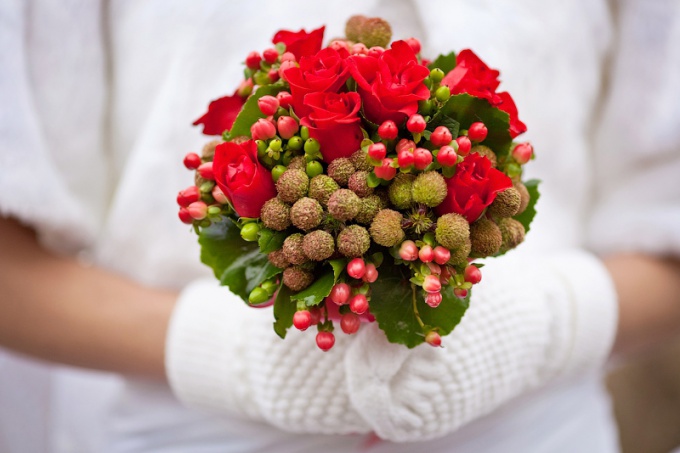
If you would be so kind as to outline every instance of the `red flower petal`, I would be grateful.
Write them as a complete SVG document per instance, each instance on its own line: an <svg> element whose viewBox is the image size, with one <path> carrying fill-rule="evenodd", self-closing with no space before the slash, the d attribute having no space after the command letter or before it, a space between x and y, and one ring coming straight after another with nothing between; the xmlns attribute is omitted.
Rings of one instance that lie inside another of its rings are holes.
<svg viewBox="0 0 680 453"><path fill-rule="evenodd" d="M231 128L245 101L245 100L236 93L234 95L222 97L211 102L208 107L208 111L201 117L194 122L193 125L203 124L203 129L202 133L206 135L222 135L223 132Z"/></svg>

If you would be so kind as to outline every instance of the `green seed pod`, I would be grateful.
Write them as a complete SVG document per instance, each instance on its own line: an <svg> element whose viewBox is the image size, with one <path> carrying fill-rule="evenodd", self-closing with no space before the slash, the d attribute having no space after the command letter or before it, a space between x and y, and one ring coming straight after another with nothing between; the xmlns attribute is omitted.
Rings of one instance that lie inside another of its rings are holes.
<svg viewBox="0 0 680 453"><path fill-rule="evenodd" d="M335 250L335 242L333 236L327 232L322 230L316 230L305 235L303 242L303 250L305 254L310 260L317 261L321 261L331 257Z"/></svg>
<svg viewBox="0 0 680 453"><path fill-rule="evenodd" d="M469 240L470 232L470 228L466 219L461 215L453 213L449 213L442 216L437 219L437 224L435 232L436 239L439 244L450 250L457 250L464 246Z"/></svg>
<svg viewBox="0 0 680 453"><path fill-rule="evenodd" d="M303 235L299 233L296 233L292 235L287 237L284 241L282 249L285 257L288 262L295 265L299 265L305 263L307 260L307 258L303 251L302 247L303 239Z"/></svg>
<svg viewBox="0 0 680 453"><path fill-rule="evenodd" d="M223 143L222 140L214 140L209 142L202 147L201 155L204 161L213 161L214 157L215 149L219 144Z"/></svg>
<svg viewBox="0 0 680 453"><path fill-rule="evenodd" d="M294 156L290 161L287 167L289 169L306 170L306 164L307 164L305 159L304 156Z"/></svg>
<svg viewBox="0 0 680 453"><path fill-rule="evenodd" d="M523 213L527 208L530 201L530 195L527 188L523 183L518 181L513 184L514 188L519 192L521 199L520 206L518 210L517 215Z"/></svg>
<svg viewBox="0 0 680 453"><path fill-rule="evenodd" d="M489 207L488 212L493 216L502 218L511 217L517 214L521 205L521 196L518 190L512 187L501 192L497 193L493 202Z"/></svg>
<svg viewBox="0 0 680 453"><path fill-rule="evenodd" d="M471 148L470 153L477 153L489 159L492 165L492 167L497 168L497 158L495 153L488 147L484 145L476 145Z"/></svg>
<svg viewBox="0 0 680 453"><path fill-rule="evenodd" d="M311 230L319 225L323 218L323 208L317 200L308 197L304 197L294 203L290 210L290 219L294 226L305 231Z"/></svg>
<svg viewBox="0 0 680 453"><path fill-rule="evenodd" d="M523 242L525 235L525 228L520 222L511 218L504 218L499 221L498 226L501 232L502 240L501 251L505 252L516 247L518 245Z"/></svg>
<svg viewBox="0 0 680 453"><path fill-rule="evenodd" d="M268 259L272 265L279 268L284 269L290 265L290 264L286 258L283 250L279 250L268 253Z"/></svg>
<svg viewBox="0 0 680 453"><path fill-rule="evenodd" d="M350 258L363 256L367 252L370 245L370 237L368 232L364 227L357 225L350 225L344 229L338 234L337 241L337 250L343 255Z"/></svg>
<svg viewBox="0 0 680 453"><path fill-rule="evenodd" d="M357 171L365 171L369 172L373 170L373 166L368 162L368 153L360 149L351 155L350 160Z"/></svg>
<svg viewBox="0 0 680 453"><path fill-rule="evenodd" d="M332 194L340 188L338 184L333 179L326 175L317 175L311 179L309 187L309 196L320 202L322 206L327 206L328 201Z"/></svg>
<svg viewBox="0 0 680 453"><path fill-rule="evenodd" d="M329 165L326 173L342 187L346 187L350 177L355 171L354 167L349 158L339 158L332 161Z"/></svg>
<svg viewBox="0 0 680 453"><path fill-rule="evenodd" d="M471 254L476 257L484 257L493 255L499 252L502 243L502 235L498 226L492 221L484 217L482 217L470 225Z"/></svg>
<svg viewBox="0 0 680 453"><path fill-rule="evenodd" d="M431 171L420 174L413 183L412 190L412 197L414 202L424 204L429 207L435 207L442 203L447 194L447 187L445 179L439 172L434 171Z"/></svg>
<svg viewBox="0 0 680 453"><path fill-rule="evenodd" d="M361 200L355 193L347 189L339 189L332 194L328 202L328 212L336 219L342 221L347 221L353 219L359 212L361 208Z"/></svg>
<svg viewBox="0 0 680 453"><path fill-rule="evenodd" d="M376 215L382 207L382 203L380 199L377 195L371 195L361 199L361 207L359 213L355 216L355 220L359 223L364 224L370 224Z"/></svg>
<svg viewBox="0 0 680 453"><path fill-rule="evenodd" d="M290 218L290 207L282 201L277 198L274 198L269 200L263 205L260 216L263 223L266 227L278 231L282 231L289 227L291 223Z"/></svg>
<svg viewBox="0 0 680 453"><path fill-rule="evenodd" d="M369 187L367 181L369 173L365 171L357 171L351 175L348 181L348 188L358 195L358 196L363 198L372 194L374 190L372 187Z"/></svg>
<svg viewBox="0 0 680 453"><path fill-rule="evenodd" d="M293 169L289 169L282 174L276 183L279 198L283 201L289 203L293 203L299 199L307 195L309 184L309 179L304 170Z"/></svg>
<svg viewBox="0 0 680 453"><path fill-rule="evenodd" d="M287 287L296 292L306 288L314 282L314 275L309 271L297 266L286 268L283 273L283 282Z"/></svg>
<svg viewBox="0 0 680 453"><path fill-rule="evenodd" d="M260 304L268 301L271 297L267 292L267 291L260 287L256 287L250 292L249 297L249 302L252 304Z"/></svg>
<svg viewBox="0 0 680 453"><path fill-rule="evenodd" d="M385 247L390 247L399 244L403 241L405 234L401 226L403 218L402 214L396 211L389 209L382 209L377 214L373 220L370 227L370 234L374 242Z"/></svg>
<svg viewBox="0 0 680 453"><path fill-rule="evenodd" d="M399 173L394 179L392 183L389 185L388 192L389 199L392 205L398 209L407 209L413 204L412 191L413 183L415 180L415 176L407 173Z"/></svg>
<svg viewBox="0 0 680 453"><path fill-rule="evenodd" d="M260 232L260 227L257 223L253 222L254 223L248 223L243 226L240 232L241 237L246 241L250 242L257 241L259 230Z"/></svg>

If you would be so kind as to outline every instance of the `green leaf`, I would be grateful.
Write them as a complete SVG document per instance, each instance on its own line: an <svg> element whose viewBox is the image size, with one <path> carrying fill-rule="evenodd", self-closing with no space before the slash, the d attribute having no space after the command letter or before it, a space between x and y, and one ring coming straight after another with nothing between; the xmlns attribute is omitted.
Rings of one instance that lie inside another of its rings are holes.
<svg viewBox="0 0 680 453"><path fill-rule="evenodd" d="M445 74L449 72L456 67L456 55L454 51L450 53L445 55L441 53L433 62L428 65L428 69L433 70L431 69L437 68L441 69Z"/></svg>
<svg viewBox="0 0 680 453"><path fill-rule="evenodd" d="M379 326L385 333L390 342L402 344L412 348L424 342L424 332L416 317L413 308L413 290L404 266L395 265L391 260L387 259L381 268L381 276L377 281L371 284L371 292L370 311L374 315ZM437 308L431 308L425 303L422 290L416 286L415 296L417 309L425 325L435 328L443 336L451 332L460 321L469 305L469 298L461 300L453 294L453 288L447 284L442 290L443 300Z"/></svg>
<svg viewBox="0 0 680 453"><path fill-rule="evenodd" d="M275 332L283 339L285 338L288 328L293 324L293 317L297 309L296 304L291 299L291 290L281 283L274 305L273 310L275 320L273 324Z"/></svg>
<svg viewBox="0 0 680 453"><path fill-rule="evenodd" d="M320 303L330 294L331 290L345 266L345 260L340 259L328 261L332 269L328 269L308 287L301 291L291 296L291 299L297 301L299 300L304 302L308 306L314 306Z"/></svg>
<svg viewBox="0 0 680 453"><path fill-rule="evenodd" d="M442 116L448 116L459 123L461 129L468 129L471 124L478 121L484 122L488 130L488 134L483 144L490 147L500 157L505 156L509 153L512 142L509 132L509 115L497 108L491 106L487 100L464 94L458 94L451 97L442 107L432 120L433 123L440 121Z"/></svg>
<svg viewBox="0 0 680 453"><path fill-rule="evenodd" d="M526 234L530 231L530 226L536 214L535 206L540 196L538 189L538 186L541 180L535 179L524 182L530 196L530 200L528 205L524 212L514 217L514 219L520 222L524 226Z"/></svg>
<svg viewBox="0 0 680 453"><path fill-rule="evenodd" d="M286 237L287 237L285 232L278 232L267 228L260 229L260 234L258 239L258 243L259 247L261 253L267 254L274 251L280 250Z"/></svg>
<svg viewBox="0 0 680 453"><path fill-rule="evenodd" d="M250 96L242 108L235 120L230 131L230 137L233 138L241 136L246 136L250 137L250 128L259 118L265 118L265 116L259 109L257 101L262 97L266 95L272 95L274 96L284 88L280 85L274 85L261 86Z"/></svg>
<svg viewBox="0 0 680 453"><path fill-rule="evenodd" d="M439 114L434 117L427 126L427 129L432 131L436 128L440 126L444 126L448 128L454 138L458 136L460 128L460 123L449 116L444 114Z"/></svg>
<svg viewBox="0 0 680 453"><path fill-rule="evenodd" d="M374 172L371 171L368 175L366 182L367 182L368 187L374 188L379 186L381 182L380 178L377 177Z"/></svg>
<svg viewBox="0 0 680 453"><path fill-rule="evenodd" d="M225 218L220 222L214 223L209 227L200 230L199 241L201 248L201 261L213 269L214 274L222 284L229 287L231 291L238 295L247 303L249 293L264 281L282 272L282 270L274 266L268 261L267 256L261 253L256 242L246 242L241 238L239 228L230 220Z"/></svg>

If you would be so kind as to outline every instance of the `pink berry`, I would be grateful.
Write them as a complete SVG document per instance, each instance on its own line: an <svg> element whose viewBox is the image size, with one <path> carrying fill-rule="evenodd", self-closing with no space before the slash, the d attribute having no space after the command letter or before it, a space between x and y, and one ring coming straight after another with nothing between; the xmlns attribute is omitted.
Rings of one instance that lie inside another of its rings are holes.
<svg viewBox="0 0 680 453"><path fill-rule="evenodd" d="M282 62L291 61L295 62L296 60L296 59L295 55L291 52L284 52L281 57L281 60Z"/></svg>
<svg viewBox="0 0 680 453"><path fill-rule="evenodd" d="M378 129L378 135L381 139L386 140L393 140L397 138L398 134L398 130L397 126L395 122L390 120L386 120L380 125Z"/></svg>
<svg viewBox="0 0 680 453"><path fill-rule="evenodd" d="M425 301L427 305L433 308L435 308L441 304L443 298L441 293L440 292L436 292L434 293L428 293L425 297Z"/></svg>
<svg viewBox="0 0 680 453"><path fill-rule="evenodd" d="M358 315L365 313L368 309L369 306L367 298L364 294L357 294L351 298L349 303L350 309L353 313L360 314Z"/></svg>
<svg viewBox="0 0 680 453"><path fill-rule="evenodd" d="M204 179L209 180L213 180L215 179L213 169L213 162L207 162L200 165L197 170L200 176Z"/></svg>
<svg viewBox="0 0 680 453"><path fill-rule="evenodd" d="M213 197L218 203L223 204L228 204L229 200L218 185L215 185L212 191L212 195Z"/></svg>
<svg viewBox="0 0 680 453"><path fill-rule="evenodd" d="M397 159L400 168L407 168L414 164L414 153L408 150L404 150L400 152L399 151Z"/></svg>
<svg viewBox="0 0 680 453"><path fill-rule="evenodd" d="M375 47L371 47L368 51L368 56L378 58L384 53L385 49L383 47L377 46L373 46Z"/></svg>
<svg viewBox="0 0 680 453"><path fill-rule="evenodd" d="M533 148L530 143L526 142L527 143L522 143L515 146L512 152L513 158L520 164L526 164L531 158L533 154Z"/></svg>
<svg viewBox="0 0 680 453"><path fill-rule="evenodd" d="M178 205L182 207L186 207L190 205L190 204L199 200L201 195L197 186L191 186L179 192L177 196L177 201Z"/></svg>
<svg viewBox="0 0 680 453"><path fill-rule="evenodd" d="M385 158L387 151L385 144L381 142L373 144L369 146L368 151L368 156L372 159L379 161Z"/></svg>
<svg viewBox="0 0 680 453"><path fill-rule="evenodd" d="M427 263L433 261L434 257L434 253L433 248L429 245L426 244L420 248L418 256L422 262Z"/></svg>
<svg viewBox="0 0 680 453"><path fill-rule="evenodd" d="M189 213L193 219L200 220L204 219L207 215L207 204L202 201L197 201L190 204L187 208Z"/></svg>
<svg viewBox="0 0 680 453"><path fill-rule="evenodd" d="M367 264L366 265L366 270L364 275L362 278L363 281L370 283L372 283L376 281L378 277L378 272L374 263L369 263Z"/></svg>
<svg viewBox="0 0 680 453"><path fill-rule="evenodd" d="M276 98L278 99L281 108L288 109L293 100L292 96L289 92L285 91L282 91L277 94Z"/></svg>
<svg viewBox="0 0 680 453"><path fill-rule="evenodd" d="M470 152L471 148L471 143L470 138L469 138L465 136L463 136L456 138L456 141L458 145L458 148L457 153L462 156L466 156Z"/></svg>
<svg viewBox="0 0 680 453"><path fill-rule="evenodd" d="M437 264L444 265L450 260L451 255L449 250L442 246L436 246L433 251L434 256L434 260Z"/></svg>
<svg viewBox="0 0 680 453"><path fill-rule="evenodd" d="M252 93L253 89L253 83L252 79L248 78L248 79L242 81L239 86L237 90L237 94L241 97L246 98Z"/></svg>
<svg viewBox="0 0 680 453"><path fill-rule="evenodd" d="M438 147L449 145L452 140L453 140L452 135L449 129L445 126L438 126L431 135L430 140L432 144Z"/></svg>
<svg viewBox="0 0 680 453"><path fill-rule="evenodd" d="M438 276L434 275L429 275L425 277L425 278L422 286L424 290L429 293L433 293L441 291L441 283L439 280Z"/></svg>
<svg viewBox="0 0 680 453"><path fill-rule="evenodd" d="M281 62L281 64L279 68L279 75L282 79L287 81L285 74L286 71L291 68L297 67L297 63L294 61L290 60L286 60Z"/></svg>
<svg viewBox="0 0 680 453"><path fill-rule="evenodd" d="M349 45L347 41L341 40L335 40L330 43L328 47L333 49L339 52L347 51L348 52L351 50Z"/></svg>
<svg viewBox="0 0 680 453"><path fill-rule="evenodd" d="M194 170L200 166L202 162L200 157L196 153L190 152L184 158L183 162L186 168L190 170Z"/></svg>
<svg viewBox="0 0 680 453"><path fill-rule="evenodd" d="M388 181L392 179L396 176L397 169L391 166L393 161L391 158L386 158L382 160L381 165L374 168L374 172L376 176L384 180Z"/></svg>
<svg viewBox="0 0 680 453"><path fill-rule="evenodd" d="M418 114L414 114L409 117L406 124L407 130L413 133L422 133L425 129L426 123L422 115Z"/></svg>
<svg viewBox="0 0 680 453"><path fill-rule="evenodd" d="M402 139L397 143L396 148L396 152L399 153L406 150L412 152L416 147L416 145L414 141L406 139Z"/></svg>
<svg viewBox="0 0 680 453"><path fill-rule="evenodd" d="M444 167L451 167L457 163L457 155L454 148L451 146L446 145L441 147L437 155L437 161Z"/></svg>
<svg viewBox="0 0 680 453"><path fill-rule="evenodd" d="M299 330L303 331L310 327L312 323L312 317L311 313L307 310L298 311L294 314L293 321L293 325Z"/></svg>
<svg viewBox="0 0 680 453"><path fill-rule="evenodd" d="M266 140L272 138L276 135L276 128L272 121L263 118L259 118L251 127L251 135L253 140Z"/></svg>
<svg viewBox="0 0 680 453"><path fill-rule="evenodd" d="M366 266L364 260L361 258L353 258L347 265L346 269L349 276L356 279L361 279L364 275L366 271Z"/></svg>
<svg viewBox="0 0 680 453"><path fill-rule="evenodd" d="M351 294L351 290L350 286L346 283L336 283L330 293L330 298L335 304L339 305L343 305L347 303Z"/></svg>
<svg viewBox="0 0 680 453"><path fill-rule="evenodd" d="M368 49L365 44L361 43L357 43L353 45L351 49L351 53L354 55L367 55L368 53Z"/></svg>
<svg viewBox="0 0 680 453"><path fill-rule="evenodd" d="M267 74L272 83L278 81L280 77L278 70L273 68L269 70Z"/></svg>
<svg viewBox="0 0 680 453"><path fill-rule="evenodd" d="M277 126L279 134L283 139L289 139L297 133L299 129L299 125L297 121L293 117L287 116L280 116L277 121Z"/></svg>
<svg viewBox="0 0 680 453"><path fill-rule="evenodd" d="M402 242L399 251L399 255L402 260L407 261L413 261L417 259L419 255L419 251L414 241L408 240Z"/></svg>
<svg viewBox="0 0 680 453"><path fill-rule="evenodd" d="M247 67L254 70L259 69L260 65L260 63L262 59L259 53L255 51L253 51L247 55L245 62Z"/></svg>
<svg viewBox="0 0 680 453"><path fill-rule="evenodd" d="M343 332L347 334L352 334L356 333L359 329L361 322L359 316L354 313L347 313L342 316L340 325Z"/></svg>
<svg viewBox="0 0 680 453"><path fill-rule="evenodd" d="M438 276L440 275L442 271L440 266L437 264L432 262L428 262L427 265L430 270L431 273Z"/></svg>
<svg viewBox="0 0 680 453"><path fill-rule="evenodd" d="M321 320L321 309L315 306L310 308L311 320L311 324L313 325L317 325Z"/></svg>
<svg viewBox="0 0 680 453"><path fill-rule="evenodd" d="M466 289L460 288L454 288L454 296L455 294L458 298L463 299L466 297L467 297L468 292Z"/></svg>
<svg viewBox="0 0 680 453"><path fill-rule="evenodd" d="M265 60L266 61L271 64L277 61L278 59L278 51L274 48L269 48L265 50L264 50L262 55Z"/></svg>
<svg viewBox="0 0 680 453"><path fill-rule="evenodd" d="M279 107L279 100L275 97L270 95L266 95L258 99L257 104L258 102L258 107L263 114L267 116L271 116L274 115Z"/></svg>
<svg viewBox="0 0 680 453"><path fill-rule="evenodd" d="M476 284L480 282L482 278L482 274L478 267L472 265L468 265L465 270L464 275L465 282L469 282L473 284Z"/></svg>
<svg viewBox="0 0 680 453"><path fill-rule="evenodd" d="M405 40L406 42L413 51L416 54L420 53L421 49L421 44L419 40L415 38L412 37Z"/></svg>
<svg viewBox="0 0 680 453"><path fill-rule="evenodd" d="M333 332L322 331L317 334L316 338L316 342L318 347L325 352L326 351L330 350L333 346L335 342L335 338Z"/></svg>
<svg viewBox="0 0 680 453"><path fill-rule="evenodd" d="M441 337L438 333L434 331L429 331L425 337L425 341L429 344L434 347L440 347L441 345Z"/></svg>
<svg viewBox="0 0 680 453"><path fill-rule="evenodd" d="M413 153L414 163L415 168L419 170L423 170L429 166L433 162L433 157L430 151L424 148L416 148Z"/></svg>
<svg viewBox="0 0 680 453"><path fill-rule="evenodd" d="M180 207L178 214L179 219L184 223L187 224L192 224L194 219L193 218L189 212L185 207Z"/></svg>
<svg viewBox="0 0 680 453"><path fill-rule="evenodd" d="M487 137L488 131L487 127L481 122L475 122L469 127L468 132L468 136L471 141L481 142Z"/></svg>

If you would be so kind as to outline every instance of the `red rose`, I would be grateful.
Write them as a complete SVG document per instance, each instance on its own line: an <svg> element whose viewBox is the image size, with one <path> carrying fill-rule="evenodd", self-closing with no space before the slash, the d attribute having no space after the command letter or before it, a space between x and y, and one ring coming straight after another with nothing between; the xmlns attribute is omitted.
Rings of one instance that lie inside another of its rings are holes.
<svg viewBox="0 0 680 453"><path fill-rule="evenodd" d="M290 90L293 97L292 105L295 112L299 117L306 116L310 111L304 100L306 94L318 92L337 92L344 84L349 76L349 70L343 58L334 49L326 48L312 56L305 57L300 60L300 66L287 69L284 74L290 86Z"/></svg>
<svg viewBox="0 0 680 453"><path fill-rule="evenodd" d="M378 57L364 56L359 55L353 56L348 59L352 76L357 82L357 90L360 94L364 103L363 107L366 118L378 125L389 119L399 124L404 122L406 118L416 113L418 109L418 102L430 98L430 92L423 82L430 72L428 68L418 63L415 53L405 41L397 41L391 44L391 48L387 50Z"/></svg>
<svg viewBox="0 0 680 453"><path fill-rule="evenodd" d="M497 94L501 101L497 106L501 110L507 112L510 118L510 130L509 128L510 136L513 138L527 131L527 127L518 117L518 112L515 104L510 94L506 92L502 92Z"/></svg>
<svg viewBox="0 0 680 453"><path fill-rule="evenodd" d="M208 135L220 135L226 130L231 128L237 116L245 102L245 98L240 97L236 91L232 96L226 96L210 102L207 112L200 118L195 121L193 125L203 124L203 134Z"/></svg>
<svg viewBox="0 0 680 453"><path fill-rule="evenodd" d="M308 33L303 30L296 32L285 30L278 31L272 39L272 44L283 43L286 47L286 51L294 54L297 60L304 56L312 55L321 50L325 26Z"/></svg>
<svg viewBox="0 0 680 453"><path fill-rule="evenodd" d="M357 92L339 93L322 92L307 94L304 101L311 111L309 115L301 119L301 125L308 127L310 136L319 141L321 153L325 162L329 163L340 157L348 157L361 148L361 142L363 138L360 120L358 114L361 107L361 98Z"/></svg>
<svg viewBox="0 0 680 453"><path fill-rule="evenodd" d="M470 153L456 168L456 172L452 178L446 178L448 192L446 198L436 209L438 216L453 212L464 216L469 222L473 222L479 218L483 212L494 200L497 193L513 186L510 178L502 172L492 167L489 159L477 153Z"/></svg>
<svg viewBox="0 0 680 453"><path fill-rule="evenodd" d="M260 211L265 202L276 196L277 192L270 172L260 164L257 158L257 146L253 140L248 140L239 144L232 142L226 142L216 146L213 164L213 170L216 182L219 187L228 198L237 214L242 217L256 218L260 217Z"/></svg>

